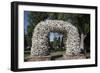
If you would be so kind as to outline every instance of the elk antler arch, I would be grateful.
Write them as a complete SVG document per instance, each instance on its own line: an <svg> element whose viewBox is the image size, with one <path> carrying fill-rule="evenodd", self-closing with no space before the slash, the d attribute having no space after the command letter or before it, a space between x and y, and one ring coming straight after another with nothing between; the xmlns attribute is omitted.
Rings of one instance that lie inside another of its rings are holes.
<svg viewBox="0 0 100 73"><path fill-rule="evenodd" d="M64 38L64 42L66 50L66 54L73 54L71 53L78 54L80 52L79 43L80 40L78 31L76 27L70 23L60 20L44 20L46 21L42 21L36 25L36 26L33 33L32 40L31 55L34 56L45 56L49 54L49 49L48 51L49 46L48 41L48 33L51 32L59 32L63 34Z"/></svg>

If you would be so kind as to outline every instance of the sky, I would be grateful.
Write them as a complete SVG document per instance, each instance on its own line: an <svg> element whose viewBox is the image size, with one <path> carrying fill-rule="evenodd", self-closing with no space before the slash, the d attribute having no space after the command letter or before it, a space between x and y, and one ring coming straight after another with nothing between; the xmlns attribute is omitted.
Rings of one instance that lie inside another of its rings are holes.
<svg viewBox="0 0 100 73"><path fill-rule="evenodd" d="M55 36L58 40L59 36L61 38L63 37L61 33L60 36L59 33L55 32L50 32L50 37L49 37L51 42L52 40L53 42L54 38Z"/></svg>
<svg viewBox="0 0 100 73"><path fill-rule="evenodd" d="M25 32L27 32L28 20L28 16L29 12L28 11L24 11L24 28Z"/></svg>
<svg viewBox="0 0 100 73"><path fill-rule="evenodd" d="M29 25L28 22L28 17L29 11L24 11L24 30L27 34L27 26ZM50 37L49 35L50 41L53 41L54 40L54 36L56 36L58 38L60 35L58 33L50 32ZM62 37L62 36L61 35L61 37Z"/></svg>

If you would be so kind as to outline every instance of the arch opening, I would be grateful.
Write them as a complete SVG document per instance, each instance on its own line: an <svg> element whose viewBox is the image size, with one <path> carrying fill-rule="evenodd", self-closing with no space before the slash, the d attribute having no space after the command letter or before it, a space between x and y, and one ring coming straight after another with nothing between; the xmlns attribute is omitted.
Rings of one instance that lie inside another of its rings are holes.
<svg viewBox="0 0 100 73"><path fill-rule="evenodd" d="M63 46L65 46L63 40L63 34L58 32L50 32L48 35L48 39L49 45L50 49L49 47L50 52L63 51L65 51L65 47Z"/></svg>
<svg viewBox="0 0 100 73"><path fill-rule="evenodd" d="M48 36L49 48L51 59L52 60L63 60L64 59L63 56L65 54L66 50L65 46L63 40L64 42L63 37L64 35L60 32L49 32Z"/></svg>

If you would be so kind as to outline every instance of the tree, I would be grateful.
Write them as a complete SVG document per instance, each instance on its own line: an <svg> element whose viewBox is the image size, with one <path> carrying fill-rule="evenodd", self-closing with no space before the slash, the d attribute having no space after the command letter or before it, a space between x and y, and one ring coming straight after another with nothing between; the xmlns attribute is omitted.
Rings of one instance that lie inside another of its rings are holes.
<svg viewBox="0 0 100 73"><path fill-rule="evenodd" d="M27 46L28 46L26 37L27 37L24 31L24 50L27 50Z"/></svg>
<svg viewBox="0 0 100 73"><path fill-rule="evenodd" d="M34 31L35 26L41 21L45 20L47 17L47 13L43 12L42 13L40 12L29 12L28 17L28 21L27 32L26 36L28 37L26 37L28 46L31 47L32 40L31 37L32 39L32 34Z"/></svg>
<svg viewBox="0 0 100 73"><path fill-rule="evenodd" d="M84 49L86 54L86 50L84 46L84 41L87 36L87 33L91 32L90 31L90 15L88 14L73 14L67 13L69 14L61 14L60 13L59 18L65 20L63 21L67 21L71 23L77 27L79 31L80 37L80 47L83 51Z"/></svg>
<svg viewBox="0 0 100 73"><path fill-rule="evenodd" d="M81 14L83 15L79 15L77 18L78 22L78 24L76 24L77 27L79 31L80 35L80 48L84 50L85 50L85 55L86 53L86 49L84 47L84 41L87 36L87 33L91 32L90 31L90 15L88 14Z"/></svg>
<svg viewBox="0 0 100 73"><path fill-rule="evenodd" d="M54 32L54 35L53 46L55 49L56 51L57 47L57 38Z"/></svg>
<svg viewBox="0 0 100 73"><path fill-rule="evenodd" d="M60 19L64 19L62 20L67 21L71 23L77 27L79 31L80 37L80 47L83 51L84 49L84 51L86 55L86 50L87 50L84 43L86 41L84 41L86 37L90 37L89 38L91 37L87 36L87 33L90 33L90 15L88 14L73 14L67 13L69 14L61 14L59 15ZM87 42L88 42L88 41L87 40ZM87 46L87 45L86 44L86 46Z"/></svg>

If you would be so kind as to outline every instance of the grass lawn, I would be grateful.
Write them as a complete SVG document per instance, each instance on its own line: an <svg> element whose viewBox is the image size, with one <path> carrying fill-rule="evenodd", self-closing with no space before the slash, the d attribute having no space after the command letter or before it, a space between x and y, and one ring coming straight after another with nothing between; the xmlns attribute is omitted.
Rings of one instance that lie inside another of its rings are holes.
<svg viewBox="0 0 100 73"><path fill-rule="evenodd" d="M51 60L55 60L57 58L62 57L65 52L66 51L58 51L54 52L51 52L49 56L51 56ZM30 51L24 51L24 61L28 61L27 60L30 56Z"/></svg>

